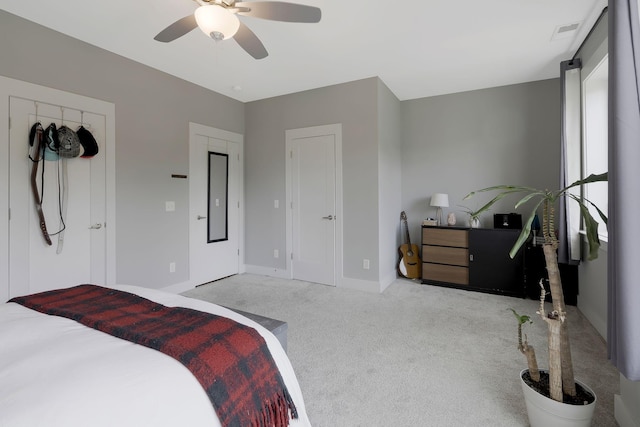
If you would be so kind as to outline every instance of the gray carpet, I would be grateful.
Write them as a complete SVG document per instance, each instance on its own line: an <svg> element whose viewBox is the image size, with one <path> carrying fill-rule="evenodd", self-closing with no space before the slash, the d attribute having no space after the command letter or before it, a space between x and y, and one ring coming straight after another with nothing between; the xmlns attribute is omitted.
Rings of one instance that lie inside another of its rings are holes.
<svg viewBox="0 0 640 427"><path fill-rule="evenodd" d="M403 279L397 280L382 294L353 291L304 282L243 274L202 286L182 294L288 322L288 353L300 383L310 419L314 427L396 426L527 426L528 422L518 374L526 365L525 357L517 351L516 323L509 307L523 314L535 315L536 301L426 285ZM613 399L619 388L619 374L607 360L605 342L575 307L568 307L575 375L591 387L598 396L593 425L600 427L614 426ZM546 331L542 321L536 321L528 330L529 341L536 349L541 367L546 367Z"/></svg>

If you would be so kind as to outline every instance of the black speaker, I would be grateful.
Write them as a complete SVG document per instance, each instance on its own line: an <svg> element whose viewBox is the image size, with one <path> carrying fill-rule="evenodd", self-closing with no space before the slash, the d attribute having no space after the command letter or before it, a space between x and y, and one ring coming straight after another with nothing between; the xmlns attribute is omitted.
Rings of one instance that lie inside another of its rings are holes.
<svg viewBox="0 0 640 427"><path fill-rule="evenodd" d="M494 228L518 229L522 229L522 215L515 213L510 213L508 214L494 214Z"/></svg>

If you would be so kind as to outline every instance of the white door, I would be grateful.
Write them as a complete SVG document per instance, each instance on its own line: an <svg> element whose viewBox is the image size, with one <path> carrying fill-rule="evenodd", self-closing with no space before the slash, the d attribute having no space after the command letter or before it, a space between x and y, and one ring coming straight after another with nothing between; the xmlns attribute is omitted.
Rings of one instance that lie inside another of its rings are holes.
<svg viewBox="0 0 640 427"><path fill-rule="evenodd" d="M103 115L11 96L9 100L11 122L9 142L9 201L11 212L9 232L9 279L11 296L42 291L85 283L107 283L106 272L106 158L105 149L106 119ZM64 124L75 131L81 124L92 133L102 150L93 158L74 158L65 160L68 179L67 196L63 199L62 188L63 161L39 161L37 175L38 191L42 198L42 207L51 244L47 244L41 230L31 185L31 174L34 163L29 159L29 133L31 126L39 120L45 128L53 122L58 128ZM44 167L44 176L40 175Z"/></svg>
<svg viewBox="0 0 640 427"><path fill-rule="evenodd" d="M189 197L190 251L189 257L190 269L190 283L195 286L239 273L241 264L242 220L242 135L237 134L197 124L190 123ZM226 162L226 183L223 169Z"/></svg>
<svg viewBox="0 0 640 427"><path fill-rule="evenodd" d="M335 127L329 126L317 127L287 131L287 145L289 153L290 177L290 196L291 218L290 224L291 254L291 274L292 278L329 285L336 285L338 267L337 256L341 233L341 216L338 193L339 184L338 173L339 135Z"/></svg>

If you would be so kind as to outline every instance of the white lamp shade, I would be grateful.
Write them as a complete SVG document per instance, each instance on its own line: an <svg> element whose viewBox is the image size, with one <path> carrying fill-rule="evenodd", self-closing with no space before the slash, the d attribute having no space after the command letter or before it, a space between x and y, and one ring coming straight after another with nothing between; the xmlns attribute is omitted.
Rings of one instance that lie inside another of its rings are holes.
<svg viewBox="0 0 640 427"><path fill-rule="evenodd" d="M238 30L240 24L237 16L219 5L204 5L195 10L195 18L199 27L206 35L218 40L225 40L234 36Z"/></svg>
<svg viewBox="0 0 640 427"><path fill-rule="evenodd" d="M431 200L430 205L436 207L448 207L449 203L448 194L440 193L434 193L431 198Z"/></svg>

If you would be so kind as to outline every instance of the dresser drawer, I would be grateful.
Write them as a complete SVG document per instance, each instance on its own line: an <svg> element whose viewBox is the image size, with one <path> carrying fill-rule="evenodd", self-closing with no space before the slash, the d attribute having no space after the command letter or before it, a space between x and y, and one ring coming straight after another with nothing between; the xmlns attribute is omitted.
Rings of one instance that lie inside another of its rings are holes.
<svg viewBox="0 0 640 427"><path fill-rule="evenodd" d="M423 245L422 249L423 253L423 261L425 262L443 264L448 264L460 266L469 266L469 254L468 249L464 248L435 246Z"/></svg>
<svg viewBox="0 0 640 427"><path fill-rule="evenodd" d="M423 280L427 280L450 283L461 285L469 285L469 269L465 267L437 264L423 263L422 270L422 276Z"/></svg>
<svg viewBox="0 0 640 427"><path fill-rule="evenodd" d="M468 248L468 230L462 230L439 228L423 227L422 243L427 245L446 246Z"/></svg>

